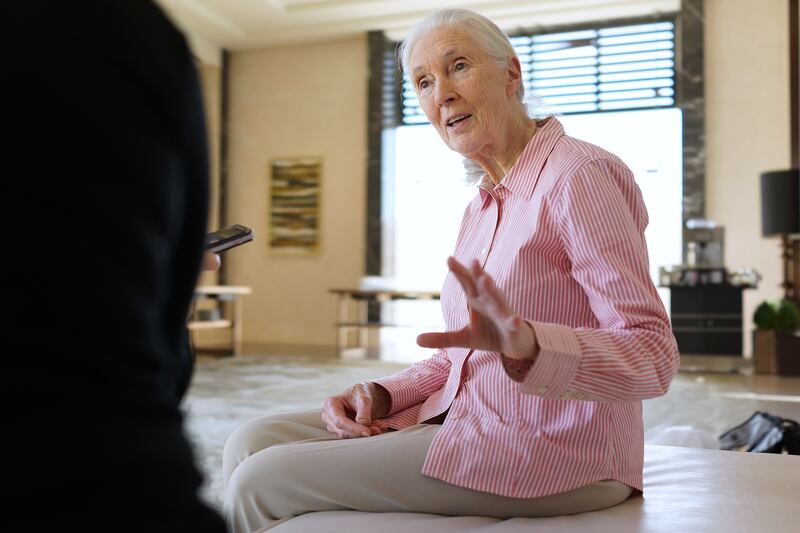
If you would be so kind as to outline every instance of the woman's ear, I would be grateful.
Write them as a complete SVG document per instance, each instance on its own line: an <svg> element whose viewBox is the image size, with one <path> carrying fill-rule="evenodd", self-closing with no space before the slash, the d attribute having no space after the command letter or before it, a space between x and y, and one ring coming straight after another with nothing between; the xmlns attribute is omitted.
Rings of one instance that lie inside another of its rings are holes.
<svg viewBox="0 0 800 533"><path fill-rule="evenodd" d="M523 82L521 75L521 66L518 58L515 56L508 59L506 69L506 86L507 96L512 96L516 94L518 89Z"/></svg>

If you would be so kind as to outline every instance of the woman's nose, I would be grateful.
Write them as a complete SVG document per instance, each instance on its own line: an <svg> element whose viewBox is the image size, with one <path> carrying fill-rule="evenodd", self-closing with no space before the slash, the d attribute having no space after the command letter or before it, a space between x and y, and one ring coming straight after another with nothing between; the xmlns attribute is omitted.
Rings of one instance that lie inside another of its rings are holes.
<svg viewBox="0 0 800 533"><path fill-rule="evenodd" d="M441 106L449 104L457 98L457 93L455 92L453 84L448 80L439 80L435 86L435 100L437 105Z"/></svg>

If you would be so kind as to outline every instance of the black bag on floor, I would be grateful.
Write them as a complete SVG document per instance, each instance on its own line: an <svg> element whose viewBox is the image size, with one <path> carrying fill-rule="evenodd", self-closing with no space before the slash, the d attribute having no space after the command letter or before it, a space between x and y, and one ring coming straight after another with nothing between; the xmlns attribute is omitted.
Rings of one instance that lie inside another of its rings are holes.
<svg viewBox="0 0 800 533"><path fill-rule="evenodd" d="M800 455L800 425L795 421L778 417L763 411L757 411L745 422L733 428L728 430L719 437L720 449L752 452L771 453L787 453L791 455Z"/></svg>

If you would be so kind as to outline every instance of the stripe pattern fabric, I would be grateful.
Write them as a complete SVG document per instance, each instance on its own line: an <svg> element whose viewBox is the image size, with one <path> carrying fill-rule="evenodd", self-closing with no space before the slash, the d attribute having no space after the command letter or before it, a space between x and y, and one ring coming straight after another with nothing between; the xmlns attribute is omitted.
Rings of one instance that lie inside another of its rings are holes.
<svg viewBox="0 0 800 533"><path fill-rule="evenodd" d="M465 265L477 259L507 298L510 307L533 326L541 352L521 381L511 380L498 353L448 347L396 374L376 381L390 392L393 409L385 419L393 429L404 429L449 411L442 428L429 449L422 473L462 487L515 498L532 498L567 491L603 480L616 480L642 491L643 429L641 400L665 394L679 365L679 355L666 312L650 277L644 232L648 219L642 196L631 172L620 159L598 147L567 136L557 118L551 117L540 127L505 178L495 186L487 176L465 211L453 256ZM469 323L467 297L451 273L444 281L441 303L447 330L456 330Z"/></svg>

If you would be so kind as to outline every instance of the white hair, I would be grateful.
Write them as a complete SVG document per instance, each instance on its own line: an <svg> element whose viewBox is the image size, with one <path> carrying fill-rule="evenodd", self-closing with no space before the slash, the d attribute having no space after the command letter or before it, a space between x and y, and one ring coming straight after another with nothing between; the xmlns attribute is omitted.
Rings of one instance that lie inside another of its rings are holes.
<svg viewBox="0 0 800 533"><path fill-rule="evenodd" d="M430 14L411 28L403 42L399 45L398 54L405 72L409 71L408 63L415 44L421 38L431 31L441 27L464 27L489 55L495 59L499 65L505 66L507 60L517 55L507 35L489 19L475 12L464 9L447 9L436 11ZM517 93L518 100L522 103L524 96L524 87L521 83Z"/></svg>
<svg viewBox="0 0 800 533"><path fill-rule="evenodd" d="M409 63L414 46L421 38L433 30L442 27L461 27L469 30L469 34L483 49L488 54L497 61L498 65L505 66L510 58L518 57L507 35L495 24L487 18L475 12L464 9L445 9L436 11L430 14L411 28L403 42L399 45L397 53L404 72L409 72ZM524 83L520 83L516 95L524 111L529 118L544 118L551 115L542 110L542 101L537 97L525 97ZM473 185L479 182L485 174L485 170L475 161L465 158L463 162L466 172L466 182Z"/></svg>

